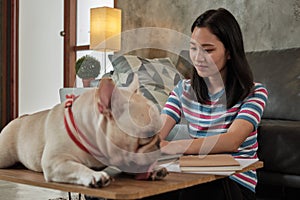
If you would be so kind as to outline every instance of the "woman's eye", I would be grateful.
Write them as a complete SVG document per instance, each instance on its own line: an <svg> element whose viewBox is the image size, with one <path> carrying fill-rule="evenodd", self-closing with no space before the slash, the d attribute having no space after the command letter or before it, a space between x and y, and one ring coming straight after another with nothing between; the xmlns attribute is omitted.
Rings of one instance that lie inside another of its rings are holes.
<svg viewBox="0 0 300 200"><path fill-rule="evenodd" d="M190 47L190 50L194 50L193 51L197 50L196 47Z"/></svg>
<svg viewBox="0 0 300 200"><path fill-rule="evenodd" d="M204 49L207 53L208 51L208 53L213 51L213 49Z"/></svg>

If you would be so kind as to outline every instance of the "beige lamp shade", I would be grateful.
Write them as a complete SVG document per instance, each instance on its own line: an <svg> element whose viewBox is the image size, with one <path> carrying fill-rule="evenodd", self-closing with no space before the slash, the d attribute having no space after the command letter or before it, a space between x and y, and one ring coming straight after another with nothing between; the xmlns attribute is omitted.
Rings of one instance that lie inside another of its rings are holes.
<svg viewBox="0 0 300 200"><path fill-rule="evenodd" d="M103 51L119 51L121 48L121 10L119 9L107 7L100 7L98 8L91 8L90 13L90 49L94 50Z"/></svg>

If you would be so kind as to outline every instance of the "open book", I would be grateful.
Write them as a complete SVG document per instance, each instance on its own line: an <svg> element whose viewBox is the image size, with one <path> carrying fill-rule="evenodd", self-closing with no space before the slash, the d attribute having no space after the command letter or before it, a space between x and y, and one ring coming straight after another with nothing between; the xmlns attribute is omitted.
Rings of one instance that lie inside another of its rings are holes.
<svg viewBox="0 0 300 200"><path fill-rule="evenodd" d="M203 171L207 172L212 171L216 172L221 171L233 171L242 170L243 167L240 164L237 160L235 160L233 156L229 154L216 154L214 155L196 155L184 156L180 157L179 162L179 166L182 172L199 172Z"/></svg>

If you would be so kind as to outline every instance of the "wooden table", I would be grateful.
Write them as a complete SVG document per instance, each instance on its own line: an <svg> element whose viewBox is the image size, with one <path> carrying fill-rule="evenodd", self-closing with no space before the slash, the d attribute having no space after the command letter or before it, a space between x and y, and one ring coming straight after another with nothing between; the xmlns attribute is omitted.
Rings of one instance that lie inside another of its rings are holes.
<svg viewBox="0 0 300 200"><path fill-rule="evenodd" d="M29 185L70 192L85 194L90 196L101 197L109 199L139 199L150 196L159 194L184 188L208 182L221 178L225 176L211 175L192 174L182 173L170 173L165 179L157 181L149 181L135 180L130 176L125 174L117 177L115 181L111 183L108 187L100 188L91 188L70 184L66 184L50 182L45 181L42 173L35 172L25 169L0 169L0 180L8 181L18 183ZM257 162L243 169L242 171L246 171L263 167L263 163L261 161L257 161Z"/></svg>

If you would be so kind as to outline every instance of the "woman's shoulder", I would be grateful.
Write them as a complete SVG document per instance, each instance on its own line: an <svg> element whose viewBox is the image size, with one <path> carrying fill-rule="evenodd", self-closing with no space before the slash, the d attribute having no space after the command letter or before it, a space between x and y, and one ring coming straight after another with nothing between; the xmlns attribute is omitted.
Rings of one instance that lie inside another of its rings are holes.
<svg viewBox="0 0 300 200"><path fill-rule="evenodd" d="M178 84L182 84L180 85L184 88L189 87L191 87L191 79L182 79L180 83Z"/></svg>
<svg viewBox="0 0 300 200"><path fill-rule="evenodd" d="M267 100L268 96L268 91L264 84L258 82L254 82L254 87L252 92L249 96L251 99L251 97L258 98L264 98L262 99Z"/></svg>
<svg viewBox="0 0 300 200"><path fill-rule="evenodd" d="M182 79L176 84L178 85L174 88L173 93L174 91L177 95L181 95L189 92L191 87L191 84L190 79Z"/></svg>
<svg viewBox="0 0 300 200"><path fill-rule="evenodd" d="M190 84L191 80L192 79L182 79L177 83L180 84Z"/></svg>
<svg viewBox="0 0 300 200"><path fill-rule="evenodd" d="M254 82L254 92L263 92L267 94L268 92L266 86L263 84L258 82Z"/></svg>
<svg viewBox="0 0 300 200"><path fill-rule="evenodd" d="M181 79L177 84L177 88L180 89L186 90L187 89L191 87L191 83L190 79Z"/></svg>

